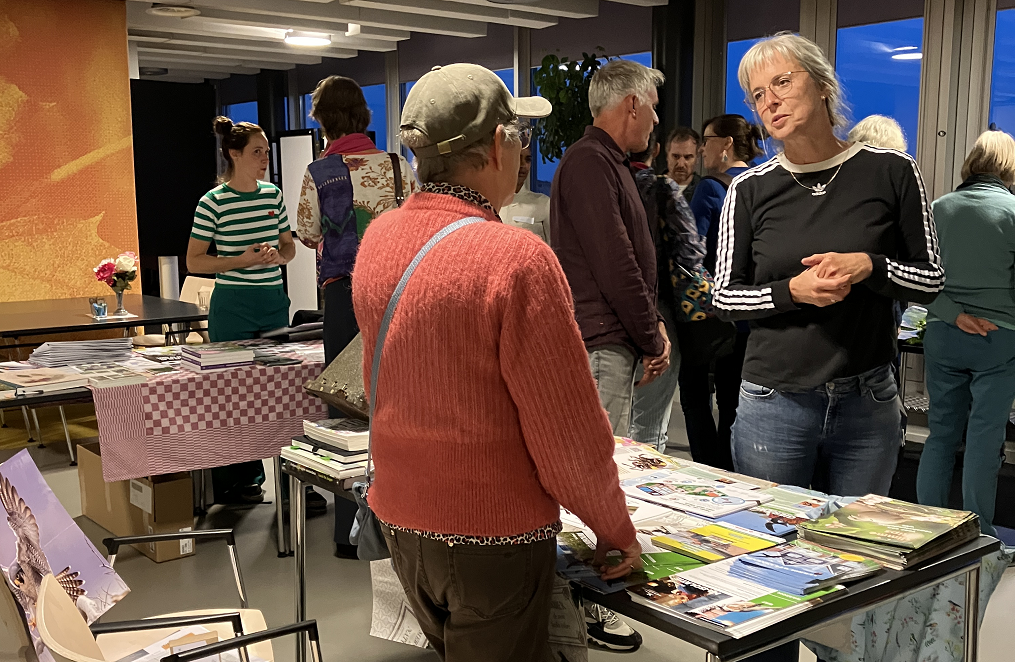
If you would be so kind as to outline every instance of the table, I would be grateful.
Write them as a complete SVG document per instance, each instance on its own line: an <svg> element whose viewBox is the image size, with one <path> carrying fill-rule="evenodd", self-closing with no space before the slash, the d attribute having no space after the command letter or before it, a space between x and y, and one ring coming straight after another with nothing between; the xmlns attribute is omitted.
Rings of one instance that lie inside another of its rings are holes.
<svg viewBox="0 0 1015 662"><path fill-rule="evenodd" d="M50 405L58 406L64 429L66 442L71 460L70 466L77 466L74 448L67 428L65 412L63 408L64 404L92 402L91 390L85 386L48 393L17 396L11 398L0 400L0 410L15 408L21 408L25 419L25 426L29 437L28 442L33 442L31 427L27 413L28 409L32 409L32 414L40 444L42 441L41 430L35 408Z"/></svg>
<svg viewBox="0 0 1015 662"><path fill-rule="evenodd" d="M856 612L865 612L883 604L901 599L919 591L952 578L964 576L966 580L966 613L977 613L979 608L979 575L982 558L1000 550L1001 542L987 536L982 537L943 556L924 563L914 569L901 571L888 570L876 576L849 586L847 592L807 611L740 638L733 638L715 630L664 613L633 601L626 592L602 595L586 587L581 587L583 598L612 610L620 614L705 649L707 662L733 662L807 636L833 622ZM974 617L965 622L964 660L976 661L979 620Z"/></svg>
<svg viewBox="0 0 1015 662"><path fill-rule="evenodd" d="M203 469L277 456L282 445L303 432L303 420L327 419L327 407L322 401L306 394L304 384L318 375L324 366L322 362L306 360L299 365L247 366L225 371L200 374L184 370L152 376L147 383L93 390L105 481L110 482L170 473Z"/></svg>
<svg viewBox="0 0 1015 662"><path fill-rule="evenodd" d="M124 307L137 317L96 320L90 316L88 297L0 303L0 338L15 338L25 336L126 328L138 326L207 321L207 313L194 304L152 296L128 293L124 295ZM106 301L113 300L110 309L115 308L115 297L111 292ZM9 347L18 347L21 345L5 345ZM170 333L184 333L184 330Z"/></svg>

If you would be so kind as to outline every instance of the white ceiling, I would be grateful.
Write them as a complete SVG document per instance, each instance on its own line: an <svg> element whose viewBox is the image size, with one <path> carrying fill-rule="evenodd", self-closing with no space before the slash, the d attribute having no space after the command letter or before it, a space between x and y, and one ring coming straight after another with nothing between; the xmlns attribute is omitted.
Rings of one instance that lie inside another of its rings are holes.
<svg viewBox="0 0 1015 662"><path fill-rule="evenodd" d="M154 3L131 0L127 2L128 39L137 47L139 66L167 68L170 73L151 78L182 83L225 78L234 73L250 74L265 69L287 70L299 64L319 64L323 58L353 58L361 51L394 51L399 40L409 39L413 31L461 37L484 37L489 23L538 29L555 25L560 18L588 18L598 15L599 0L539 0L522 4L503 4L480 0L168 0L162 4L192 7L200 11L198 16L180 18L151 15L147 11ZM326 48L289 46L282 41L286 31L290 29L331 35L332 45ZM666 5L668 0L609 0L625 4L649 6Z"/></svg>

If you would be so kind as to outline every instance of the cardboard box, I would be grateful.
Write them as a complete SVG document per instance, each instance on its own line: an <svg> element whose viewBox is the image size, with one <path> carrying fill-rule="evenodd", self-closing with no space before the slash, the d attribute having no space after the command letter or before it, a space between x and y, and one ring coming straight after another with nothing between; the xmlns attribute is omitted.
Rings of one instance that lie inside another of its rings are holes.
<svg viewBox="0 0 1015 662"><path fill-rule="evenodd" d="M78 445L78 469L82 508L84 515L116 536L138 535L192 530L194 524L192 482L189 473L178 473L126 481L107 483L103 480L100 448L97 442ZM194 539L134 545L136 549L156 562L162 562L194 554Z"/></svg>

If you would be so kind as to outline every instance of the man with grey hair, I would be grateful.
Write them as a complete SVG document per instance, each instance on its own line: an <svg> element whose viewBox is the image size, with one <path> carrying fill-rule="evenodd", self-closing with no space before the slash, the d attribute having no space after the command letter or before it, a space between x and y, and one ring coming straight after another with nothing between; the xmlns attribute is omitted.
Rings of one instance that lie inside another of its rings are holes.
<svg viewBox="0 0 1015 662"><path fill-rule="evenodd" d="M572 290L576 315L602 402L615 434L627 436L637 369L643 371L638 386L648 385L669 367L670 344L657 305L657 276L656 253L645 212L631 169L628 153L646 151L650 136L658 121L654 108L658 102L657 87L665 81L661 72L632 61L616 59L597 71L590 82L589 103L594 120L583 136L566 150L552 183L550 219L551 242ZM590 639L612 650L633 650L640 646L641 636L612 613L595 607L586 612Z"/></svg>

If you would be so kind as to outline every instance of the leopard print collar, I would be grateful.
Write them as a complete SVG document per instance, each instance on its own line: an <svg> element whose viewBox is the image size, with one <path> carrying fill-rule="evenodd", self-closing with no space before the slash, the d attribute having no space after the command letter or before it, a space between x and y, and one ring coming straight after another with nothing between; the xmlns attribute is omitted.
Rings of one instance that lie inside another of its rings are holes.
<svg viewBox="0 0 1015 662"><path fill-rule="evenodd" d="M497 214L488 199L478 192L468 187L460 185L456 185L444 182L437 183L427 183L422 185L420 189L422 192L445 195L449 195L468 203L473 204L491 212Z"/></svg>

